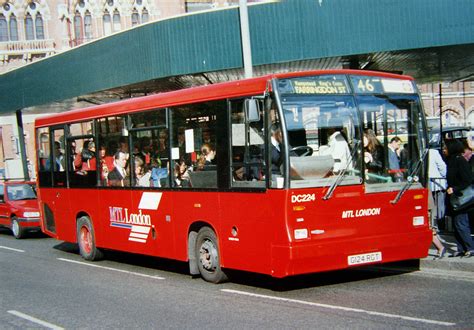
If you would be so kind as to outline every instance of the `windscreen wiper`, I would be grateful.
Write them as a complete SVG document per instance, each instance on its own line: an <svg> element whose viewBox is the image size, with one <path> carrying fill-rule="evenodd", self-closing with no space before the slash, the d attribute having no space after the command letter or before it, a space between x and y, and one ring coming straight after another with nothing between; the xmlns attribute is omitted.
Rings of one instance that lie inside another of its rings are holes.
<svg viewBox="0 0 474 330"><path fill-rule="evenodd" d="M414 174L418 172L420 167L428 153L428 149L425 149L422 155L415 165L413 169L409 175L408 175L406 184L403 187L398 193L395 199L391 200L390 202L391 204L395 204L399 202L399 201L403 195L410 187L413 183L418 181L418 177L414 175Z"/></svg>
<svg viewBox="0 0 474 330"><path fill-rule="evenodd" d="M356 141L354 147L350 156L350 159L343 170L339 173L335 180L328 190L324 197L321 199L326 200L327 200L331 198L337 186L341 183L344 176L348 168L353 162L354 157L356 152L357 152L360 141Z"/></svg>

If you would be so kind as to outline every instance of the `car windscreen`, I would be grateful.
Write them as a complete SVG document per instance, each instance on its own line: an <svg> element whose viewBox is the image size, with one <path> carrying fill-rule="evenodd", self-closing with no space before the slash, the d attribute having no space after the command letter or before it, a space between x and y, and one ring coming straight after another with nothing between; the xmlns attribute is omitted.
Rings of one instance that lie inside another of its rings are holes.
<svg viewBox="0 0 474 330"><path fill-rule="evenodd" d="M7 188L7 195L9 200L17 201L20 200L33 200L37 198L35 185L31 184L15 184L13 185L8 185Z"/></svg>

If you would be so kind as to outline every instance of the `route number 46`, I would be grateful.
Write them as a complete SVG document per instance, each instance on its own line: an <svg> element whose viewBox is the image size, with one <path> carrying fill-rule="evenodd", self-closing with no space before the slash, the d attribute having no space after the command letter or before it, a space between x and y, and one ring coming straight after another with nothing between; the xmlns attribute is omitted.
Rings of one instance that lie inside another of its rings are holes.
<svg viewBox="0 0 474 330"><path fill-rule="evenodd" d="M371 83L370 79L360 79L357 87L360 91L365 92L373 92L375 88L374 89L374 85Z"/></svg>

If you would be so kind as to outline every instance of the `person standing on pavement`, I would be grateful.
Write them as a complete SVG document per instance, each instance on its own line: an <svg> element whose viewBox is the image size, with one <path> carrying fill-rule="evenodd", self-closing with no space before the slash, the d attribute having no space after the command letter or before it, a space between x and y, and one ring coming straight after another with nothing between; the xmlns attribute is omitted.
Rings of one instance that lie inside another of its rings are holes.
<svg viewBox="0 0 474 330"><path fill-rule="evenodd" d="M429 161L428 174L430 182L429 182L431 194L429 196L429 202L431 225L433 232L433 243L439 252L435 257L435 259L443 258L446 252L446 249L438 237L438 221L444 217L445 209L445 195L444 191L446 190L446 175L447 167L439 151L432 147L429 150Z"/></svg>
<svg viewBox="0 0 474 330"><path fill-rule="evenodd" d="M454 194L458 194L464 189L473 183L473 175L468 161L463 157L464 149L463 142L454 139L446 141L447 153L448 158L447 165L447 183L448 187L446 191L448 195ZM469 257L474 256L474 245L471 237L471 233L468 215L469 209L464 209L456 211L449 204L449 209L453 218L455 231L455 235L457 247L457 252L450 256L455 257Z"/></svg>

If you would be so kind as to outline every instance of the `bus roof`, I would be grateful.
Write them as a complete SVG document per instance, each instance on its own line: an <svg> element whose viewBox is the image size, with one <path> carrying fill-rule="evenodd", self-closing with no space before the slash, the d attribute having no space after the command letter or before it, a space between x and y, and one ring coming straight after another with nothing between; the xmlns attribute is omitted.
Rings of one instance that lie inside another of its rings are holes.
<svg viewBox="0 0 474 330"><path fill-rule="evenodd" d="M193 87L175 91L166 92L119 101L65 112L46 116L36 119L35 124L36 127L42 127L67 123L84 121L102 117L118 115L153 109L214 100L225 98L231 98L240 96L253 95L264 92L267 87L267 83L270 79L277 78L281 79L286 78L317 75L338 74L349 74L371 76L376 76L399 79L414 80L409 76L373 71L342 69L336 70L320 70L271 74L253 78L202 86Z"/></svg>

